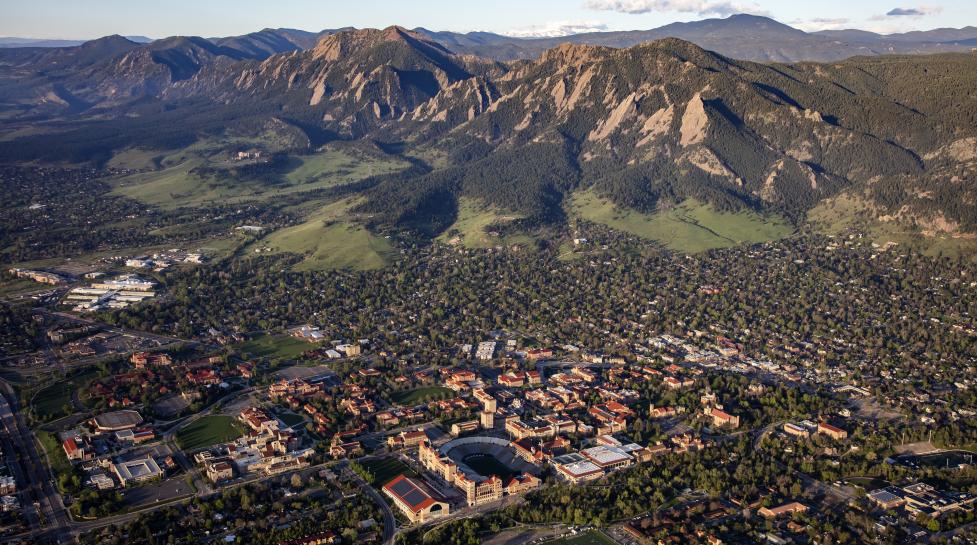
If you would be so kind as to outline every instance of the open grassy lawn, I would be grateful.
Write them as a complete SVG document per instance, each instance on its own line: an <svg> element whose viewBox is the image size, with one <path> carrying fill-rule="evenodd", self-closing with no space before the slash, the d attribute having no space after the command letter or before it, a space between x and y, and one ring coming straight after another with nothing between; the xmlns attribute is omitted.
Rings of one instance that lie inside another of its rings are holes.
<svg viewBox="0 0 977 545"><path fill-rule="evenodd" d="M285 335L279 335L263 334L237 346L237 348L245 358L292 359L307 351L314 349L315 345L300 339Z"/></svg>
<svg viewBox="0 0 977 545"><path fill-rule="evenodd" d="M164 152L157 150L150 150L134 148L129 148L118 152L109 160L106 166L110 168L123 169L138 170L154 168L156 159L163 157Z"/></svg>
<svg viewBox="0 0 977 545"><path fill-rule="evenodd" d="M346 184L371 176L395 172L409 166L407 162L395 157L372 154L357 153L349 150L333 148L327 148L315 154L293 157L285 178L291 186L296 186L302 190Z"/></svg>
<svg viewBox="0 0 977 545"><path fill-rule="evenodd" d="M388 240L373 234L354 220L348 210L357 203L352 200L342 200L325 206L309 215L304 223L274 231L252 245L248 251L266 253L294 253L304 255L306 259L296 266L296 270L333 270L337 269L370 270L381 268L388 264L395 254L395 250Z"/></svg>
<svg viewBox="0 0 977 545"><path fill-rule="evenodd" d="M575 536L567 537L545 542L545 545L616 545L615 542L600 532L592 530Z"/></svg>
<svg viewBox="0 0 977 545"><path fill-rule="evenodd" d="M372 459L361 462L361 465L368 471L374 475L375 479L373 483L375 487L380 488L394 478L403 473L409 476L415 476L416 474L411 468L401 461L395 458L384 458L380 459Z"/></svg>
<svg viewBox="0 0 977 545"><path fill-rule="evenodd" d="M409 164L399 158L373 153L335 148L328 148L315 154L290 156L287 164L278 172L260 175L253 178L239 179L225 175L201 175L192 169L204 166L220 168L234 167L236 163L227 161L226 147L234 145L234 141L223 144L197 144L161 158L161 169L127 175L116 179L114 192L146 203L168 208L230 202L260 201L292 193L312 190L354 182L369 176L392 172L406 168ZM145 160L144 155L136 150L130 150L115 157L120 162Z"/></svg>
<svg viewBox="0 0 977 545"><path fill-rule="evenodd" d="M511 477L517 473L490 454L474 454L465 458L465 463L474 470L481 475L487 477L494 475L498 476L503 482L508 482Z"/></svg>
<svg viewBox="0 0 977 545"><path fill-rule="evenodd" d="M264 242L276 251L302 254L306 256L305 260L295 267L296 270L330 270L337 269L372 270L384 267L392 257L393 249L388 241L369 232L365 227L353 223L339 222L330 224L317 219L313 219L303 224L276 232L266 238Z"/></svg>
<svg viewBox="0 0 977 545"><path fill-rule="evenodd" d="M72 392L79 391L79 397L83 399L83 393L97 374L95 369L90 368L65 379L47 386L39 391L33 398L31 403L36 417L41 420L52 420L74 412L73 407L69 412L65 412L63 408L72 405Z"/></svg>
<svg viewBox="0 0 977 545"><path fill-rule="evenodd" d="M292 427L304 422L305 419L301 416L297 414L283 411L276 412L276 415L286 426Z"/></svg>
<svg viewBox="0 0 977 545"><path fill-rule="evenodd" d="M403 405L412 405L440 397L451 396L453 391L447 388L438 386L431 386L427 387L421 387L409 390L399 391L391 393L391 400L396 403Z"/></svg>
<svg viewBox="0 0 977 545"><path fill-rule="evenodd" d="M36 430L35 434L40 444L46 453L51 465L52 472L56 476L71 472L71 464L66 455L56 434L46 431Z"/></svg>
<svg viewBox="0 0 977 545"><path fill-rule="evenodd" d="M195 421L178 431L176 435L176 442L181 449L191 451L208 447L217 444L231 441L244 434L244 428L234 417L223 415L207 415Z"/></svg>
<svg viewBox="0 0 977 545"><path fill-rule="evenodd" d="M218 191L216 187L211 187L209 182L189 171L204 164L202 159L193 159L164 169L132 174L121 178L115 181L114 193L149 204L167 208L175 208L192 204L202 204L232 195Z"/></svg>
<svg viewBox="0 0 977 545"><path fill-rule="evenodd" d="M502 238L489 234L489 225L502 224L518 219L520 215L505 214L492 207L485 205L474 199L462 197L459 201L457 218L450 228L437 238L442 242L456 244L461 244L468 248L487 248L499 245L528 244L532 242L531 238L525 235L512 235Z"/></svg>
<svg viewBox="0 0 977 545"><path fill-rule="evenodd" d="M610 200L601 198L589 190L572 195L570 209L572 213L586 220L607 225L615 229L648 239L657 241L674 250L692 253L718 248L729 247L743 243L757 243L783 238L793 232L793 227L784 219L774 216L762 216L754 212L744 211L736 213L718 212L710 206L690 199L671 209L648 213L619 209Z"/></svg>

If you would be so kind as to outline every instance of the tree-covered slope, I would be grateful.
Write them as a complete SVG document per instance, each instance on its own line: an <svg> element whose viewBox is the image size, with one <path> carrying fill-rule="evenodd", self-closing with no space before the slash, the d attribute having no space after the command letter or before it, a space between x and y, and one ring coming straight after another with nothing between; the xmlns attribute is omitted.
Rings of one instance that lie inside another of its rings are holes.
<svg viewBox="0 0 977 545"><path fill-rule="evenodd" d="M800 224L818 204L842 195L861 201L874 221L907 224L928 234L963 236L977 231L977 211L973 183L977 160L977 55L964 53L927 56L861 57L835 63L764 64L731 59L674 38L623 48L567 44L548 50L536 60L503 63L457 54L421 34L393 27L382 30L346 30L322 36L314 47L254 59L223 46L189 39L163 40L127 50L104 61L95 53L85 69L66 78L63 90L85 104L48 117L11 114L2 123L14 133L0 142L0 161L104 160L126 147L171 149L232 128L238 133L258 132L271 121L302 131L311 149L333 140L367 140L413 159L413 168L373 178L357 188L365 198L357 209L370 214L374 225L412 229L433 237L454 224L462 197L520 217L506 228L515 229L562 223L567 217L569 199L576 191L591 190L620 208L649 213L692 199L728 213L746 210L783 215ZM31 80L8 73L6 79L30 88ZM106 99L113 84L120 93Z"/></svg>

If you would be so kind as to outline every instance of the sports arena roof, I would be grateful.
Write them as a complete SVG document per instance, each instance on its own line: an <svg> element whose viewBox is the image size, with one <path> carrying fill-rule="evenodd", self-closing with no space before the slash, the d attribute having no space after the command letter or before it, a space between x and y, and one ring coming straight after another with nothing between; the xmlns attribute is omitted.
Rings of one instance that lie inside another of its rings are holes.
<svg viewBox="0 0 977 545"><path fill-rule="evenodd" d="M437 502L422 486L406 476L402 474L383 486L384 490L397 499L412 511L416 513Z"/></svg>
<svg viewBox="0 0 977 545"><path fill-rule="evenodd" d="M602 467L626 462L632 460L631 456L621 449L616 447L600 445L583 450L582 454L596 464Z"/></svg>
<svg viewBox="0 0 977 545"><path fill-rule="evenodd" d="M97 428L101 431L117 431L134 428L142 423L143 419L137 411L131 410L122 410L113 412L104 413L95 417L94 422Z"/></svg>

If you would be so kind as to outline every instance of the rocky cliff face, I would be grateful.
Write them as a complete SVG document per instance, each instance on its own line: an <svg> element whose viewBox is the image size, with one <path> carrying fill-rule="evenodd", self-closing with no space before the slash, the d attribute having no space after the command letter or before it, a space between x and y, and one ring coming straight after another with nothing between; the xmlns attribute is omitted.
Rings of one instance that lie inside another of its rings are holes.
<svg viewBox="0 0 977 545"><path fill-rule="evenodd" d="M447 158L447 170L380 185L372 191L375 202L407 202L407 194L470 195L530 214L558 217L563 195L577 187L591 186L626 207L649 208L694 196L722 207L774 209L797 218L823 200L845 191L868 203L876 217L924 225L932 232L963 233L977 230L973 182L977 160L971 152L977 129L977 54L864 58L829 64L769 65L730 59L678 39L664 39L626 48L566 44L550 49L534 60L502 63L456 54L421 34L394 27L381 30L352 30L323 35L313 47L254 59L239 51L197 39L175 38L137 47L115 41L113 47L94 48L79 70L65 69L57 80L10 78L34 89L48 110L77 111L87 109L124 119L133 100L155 100L170 110L221 108L290 122L333 138L390 140ZM220 123L216 114L205 123Z"/></svg>

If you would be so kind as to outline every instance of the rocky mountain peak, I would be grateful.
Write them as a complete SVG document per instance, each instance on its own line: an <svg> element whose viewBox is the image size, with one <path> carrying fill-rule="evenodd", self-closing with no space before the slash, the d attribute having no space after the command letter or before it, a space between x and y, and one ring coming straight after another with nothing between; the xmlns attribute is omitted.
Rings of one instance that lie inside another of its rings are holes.
<svg viewBox="0 0 977 545"><path fill-rule="evenodd" d="M578 66L598 59L614 51L611 47L583 44L563 43L544 52L539 59L538 64L554 63L558 66Z"/></svg>
<svg viewBox="0 0 977 545"><path fill-rule="evenodd" d="M338 60L356 51L360 51L387 42L402 43L417 49L435 51L441 54L451 54L447 49L419 34L399 26L392 26L384 29L355 29L338 32L323 37L312 50L313 58L331 61Z"/></svg>

